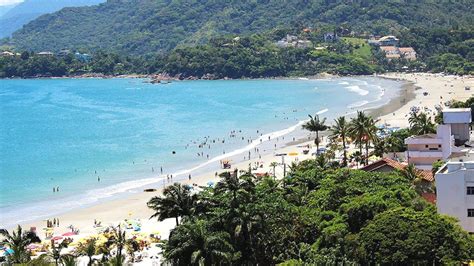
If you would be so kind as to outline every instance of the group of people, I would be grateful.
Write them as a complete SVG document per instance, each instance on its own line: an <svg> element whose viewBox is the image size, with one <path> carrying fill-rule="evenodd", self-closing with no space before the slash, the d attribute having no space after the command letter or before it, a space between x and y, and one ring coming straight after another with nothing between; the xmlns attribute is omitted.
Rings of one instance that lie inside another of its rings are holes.
<svg viewBox="0 0 474 266"><path fill-rule="evenodd" d="M59 218L53 218L53 220L48 219L47 221L46 219L46 227L50 228L55 227L59 227Z"/></svg>

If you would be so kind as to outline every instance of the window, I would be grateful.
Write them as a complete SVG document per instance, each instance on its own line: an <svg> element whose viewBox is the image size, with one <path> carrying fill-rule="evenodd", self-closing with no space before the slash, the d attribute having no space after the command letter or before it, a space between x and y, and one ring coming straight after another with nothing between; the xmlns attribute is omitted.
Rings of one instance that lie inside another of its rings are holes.
<svg viewBox="0 0 474 266"><path fill-rule="evenodd" d="M472 186L468 186L467 189L467 195L474 195L474 187Z"/></svg>
<svg viewBox="0 0 474 266"><path fill-rule="evenodd" d="M441 144L440 145L439 143L438 148L441 148Z"/></svg>
<svg viewBox="0 0 474 266"><path fill-rule="evenodd" d="M425 144L425 148L428 148L430 146L426 145Z"/></svg>
<svg viewBox="0 0 474 266"><path fill-rule="evenodd" d="M470 217L474 217L474 209L468 209L467 212L467 216Z"/></svg>

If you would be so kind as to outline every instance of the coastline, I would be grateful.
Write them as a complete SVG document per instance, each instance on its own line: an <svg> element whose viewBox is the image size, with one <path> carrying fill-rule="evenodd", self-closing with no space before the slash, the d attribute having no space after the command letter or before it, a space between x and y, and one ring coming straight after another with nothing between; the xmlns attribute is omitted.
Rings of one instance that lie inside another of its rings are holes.
<svg viewBox="0 0 474 266"><path fill-rule="evenodd" d="M145 204L151 197L161 195L163 188L159 187L153 192L140 192L118 199L112 199L86 207L76 209L54 217L61 221L61 226L56 229L56 234L61 234L69 231L68 225L73 225L81 230L81 236L95 234L96 230L93 226L94 219L100 220L105 225L111 225L116 224L126 218L141 219L145 225L144 227L150 227L158 230L162 235L163 240L167 238L170 230L174 227L174 222L167 220L160 222L148 219L153 213ZM382 78L399 79L406 81L399 94L384 105L368 110L372 115L378 118L385 123L389 118L394 119L403 119L408 113L406 112L413 103L422 99L425 100L422 92L423 86L417 83L409 77L401 76L382 76ZM313 144L304 137L293 142L288 142L281 148L263 155L261 159L254 158L250 160L240 162L232 166L232 168L247 169L250 164L259 161L263 162L264 167L258 170L258 172L271 172L269 164L275 161L279 162L282 158L274 156L274 154L281 153L298 152L299 155L294 157L285 157L289 160L304 160L310 158L310 155L302 155L303 145ZM215 171L211 171L194 176L189 180L181 178L180 183L192 185L206 186L210 182L216 182L219 178L215 176ZM45 224L45 220L37 220L20 223L23 227L27 229L31 227L41 228ZM277 168L277 176L282 174L283 169ZM401 126L403 125L394 122L394 125ZM220 168L218 172L224 172ZM166 185L173 183L168 181ZM148 188L155 188L153 185ZM422 88L417 90L418 87Z"/></svg>
<svg viewBox="0 0 474 266"><path fill-rule="evenodd" d="M156 181L150 185L145 185L140 188L152 188L158 190L154 192L137 192L131 195L123 195L119 198L111 198L96 202L91 205L77 208L52 217L59 218L62 224L71 224L87 233L94 232L93 228L90 228L94 219L100 220L107 224L116 223L133 213L135 218L146 219L151 216L151 212L146 206L146 202L153 196L161 194L164 178L156 175ZM277 158L273 154L298 151L300 154L302 150L301 145L312 144L312 141L308 141L307 137L301 137L294 141L290 141L283 143L282 147L275 150L269 148L266 153L262 153L262 159L254 159L249 162L254 163L257 161L263 161L264 165L263 172L269 172L270 168L268 165L272 162L281 159ZM189 171L182 171L179 182L190 184L197 184L204 187L209 181L215 182L218 178L214 177L217 169L220 173L224 170L218 169L218 163L217 161L204 168L203 174L198 174L192 178L191 182L186 178ZM399 108L402 102L406 102L406 94L400 93L388 102L394 108ZM34 221L19 222L27 228L44 224L43 220L34 219ZM249 160L234 164L232 168L248 169ZM67 232L68 228L61 228L59 233ZM381 106L370 110L380 110L387 104ZM302 160L307 157L299 157L298 159ZM292 127L300 128L297 124ZM404 84L403 88L408 85ZM332 124L332 121L327 122ZM273 143L268 144L273 146ZM134 215L140 213L138 216ZM242 152L236 154L242 154Z"/></svg>

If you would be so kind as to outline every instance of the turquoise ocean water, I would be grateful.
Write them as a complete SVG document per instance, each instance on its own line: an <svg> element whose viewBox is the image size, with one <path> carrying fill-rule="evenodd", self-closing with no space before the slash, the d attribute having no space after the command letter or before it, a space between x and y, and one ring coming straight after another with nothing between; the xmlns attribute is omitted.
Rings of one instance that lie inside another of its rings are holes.
<svg viewBox="0 0 474 266"><path fill-rule="evenodd" d="M163 168L163 175L175 173L175 179L187 178L188 173L197 174L219 167L219 159L230 157L240 158L259 143L259 138L264 138L263 150L270 152L275 143L279 146L283 145L282 135L286 134L286 140L306 136L298 124L310 114L319 113L330 121L340 115L351 113L358 109L371 108L388 102L400 89L402 83L369 77L317 80L259 80L181 81L168 84L151 84L142 79L66 79L0 80L0 227L45 217L139 191L145 187L162 185L159 168ZM53 187L59 187L59 192L53 193ZM272 140L265 142L273 131Z"/></svg>

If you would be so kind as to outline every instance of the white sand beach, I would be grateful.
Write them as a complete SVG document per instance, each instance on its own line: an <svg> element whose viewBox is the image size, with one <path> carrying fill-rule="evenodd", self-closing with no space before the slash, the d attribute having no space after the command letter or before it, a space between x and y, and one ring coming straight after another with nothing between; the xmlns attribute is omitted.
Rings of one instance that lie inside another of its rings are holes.
<svg viewBox="0 0 474 266"><path fill-rule="evenodd" d="M141 192L123 199L119 199L101 203L94 206L72 211L53 218L59 218L60 226L55 228L54 234L58 235L71 231L67 226L72 225L80 230L80 235L85 236L96 233L94 226L94 220L101 221L103 226L116 225L125 219L141 219L143 232L160 232L162 239L166 239L175 224L174 219L169 219L159 223L154 219L148 219L154 213L145 205L151 197L160 195L161 188L155 192ZM408 127L407 119L411 106L417 106L434 111L436 105L444 106L445 102L453 99L458 100L465 100L473 95L473 91L465 90L466 85L474 88L474 78L470 77L445 76L420 73L410 74L403 74L394 73L385 75L381 77L408 81L420 88L415 90L415 98L407 101L397 100L405 105L392 106L393 111L380 117L380 122L400 127ZM248 169L250 163L261 162L263 167L254 172L261 173L273 173L273 168L269 166L273 162L281 162L281 158L274 155L281 153L298 153L294 156L285 156L285 162L300 161L307 159L312 155L303 155L304 145L313 144L306 140L296 144L289 145L283 148L275 150L272 154L264 155L261 159L257 158L232 165L232 168ZM214 182L218 181L214 171L197 176L193 176L191 180L186 180L181 183L194 184L205 187L210 181ZM40 237L45 237L40 230L46 225L46 221L33 221L21 225L25 228L36 227L40 233ZM276 176L280 178L283 174L283 168L280 164L276 169ZM218 172L224 172L220 168Z"/></svg>
<svg viewBox="0 0 474 266"><path fill-rule="evenodd" d="M399 127L408 127L408 116L410 112L410 108L413 106L419 107L421 110L425 110L432 116L436 115L435 106L445 107L445 103L452 100L465 101L470 97L474 96L474 78L469 76L457 76L436 74L420 73L390 73L379 76L386 78L400 80L405 80L413 83L415 87L415 98L411 100L397 110L380 117L380 122ZM473 90L466 90L466 87L469 87Z"/></svg>

